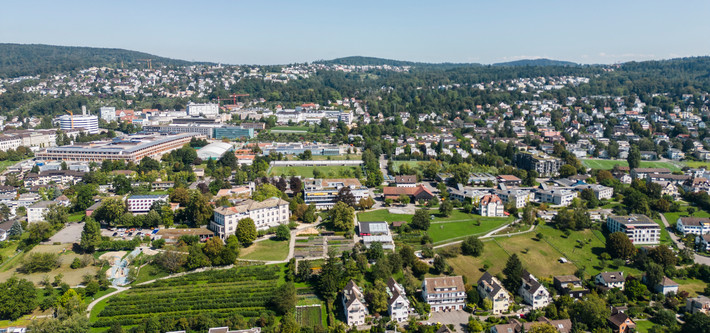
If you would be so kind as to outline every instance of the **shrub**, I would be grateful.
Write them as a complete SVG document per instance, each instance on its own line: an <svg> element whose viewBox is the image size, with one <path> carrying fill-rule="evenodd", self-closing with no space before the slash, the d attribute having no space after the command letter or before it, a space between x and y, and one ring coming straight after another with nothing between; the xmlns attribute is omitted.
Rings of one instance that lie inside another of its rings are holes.
<svg viewBox="0 0 710 333"><path fill-rule="evenodd" d="M18 268L19 272L26 274L37 272L48 272L60 266L61 261L57 254L49 253L31 253L26 257L24 262L22 266Z"/></svg>

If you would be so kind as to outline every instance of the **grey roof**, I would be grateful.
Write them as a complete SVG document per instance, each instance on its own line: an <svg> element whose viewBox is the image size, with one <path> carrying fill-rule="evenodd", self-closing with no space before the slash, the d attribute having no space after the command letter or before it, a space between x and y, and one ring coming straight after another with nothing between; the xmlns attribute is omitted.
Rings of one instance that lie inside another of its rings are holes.
<svg viewBox="0 0 710 333"><path fill-rule="evenodd" d="M625 278L623 274L623 272L619 271L617 272L603 272L598 274L602 279L605 283L624 282L625 282Z"/></svg>
<svg viewBox="0 0 710 333"><path fill-rule="evenodd" d="M54 201L39 201L30 206L29 208L47 208L53 205L58 204Z"/></svg>
<svg viewBox="0 0 710 333"><path fill-rule="evenodd" d="M375 221L373 222L359 222L359 232L362 236L362 234L388 234L389 232L388 226L387 222L381 221Z"/></svg>

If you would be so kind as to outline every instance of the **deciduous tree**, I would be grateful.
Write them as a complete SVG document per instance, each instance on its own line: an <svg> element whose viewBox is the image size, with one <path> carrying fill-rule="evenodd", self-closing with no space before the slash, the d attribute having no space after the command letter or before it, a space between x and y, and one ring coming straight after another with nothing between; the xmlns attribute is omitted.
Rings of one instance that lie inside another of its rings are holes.
<svg viewBox="0 0 710 333"><path fill-rule="evenodd" d="M254 221L250 218L245 218L238 221L237 229L236 231L236 235L240 242L243 246L247 246L251 245L256 238L257 234L256 227Z"/></svg>

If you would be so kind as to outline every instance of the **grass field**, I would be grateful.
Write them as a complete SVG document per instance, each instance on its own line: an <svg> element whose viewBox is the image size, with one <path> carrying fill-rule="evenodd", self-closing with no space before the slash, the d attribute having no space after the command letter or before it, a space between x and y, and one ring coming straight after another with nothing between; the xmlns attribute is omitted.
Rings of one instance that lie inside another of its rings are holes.
<svg viewBox="0 0 710 333"><path fill-rule="evenodd" d="M677 221L679 217L684 216L690 216L690 215L687 211L688 206L681 206L681 211L679 212L670 212L662 214L666 217L666 218L668 222L670 225L674 225ZM700 210L696 208L696 211L691 215L694 217L710 217L710 213L707 212L703 210Z"/></svg>
<svg viewBox="0 0 710 333"><path fill-rule="evenodd" d="M696 297L699 293L703 293L708 284L700 280L696 279L673 279L679 286L679 291L688 291L690 297Z"/></svg>
<svg viewBox="0 0 710 333"><path fill-rule="evenodd" d="M637 320L635 321L636 325L636 331L640 333L647 333L650 328L655 324L648 320Z"/></svg>
<svg viewBox="0 0 710 333"><path fill-rule="evenodd" d="M275 131L284 133L289 132L299 133L303 132L307 132L309 131L309 127L305 126L277 126L270 129L271 132Z"/></svg>
<svg viewBox="0 0 710 333"><path fill-rule="evenodd" d="M427 161L393 161L393 163L395 171L399 171L399 167L403 164L407 164L409 167L414 169L419 170L419 165L426 162Z"/></svg>
<svg viewBox="0 0 710 333"><path fill-rule="evenodd" d="M627 160L613 160L591 159L583 159L582 162L586 167L594 169L612 169L615 165L624 166L628 166ZM678 165L668 162L646 161L640 161L640 167L647 168L667 168L672 171L680 171L683 164L677 161Z"/></svg>
<svg viewBox="0 0 710 333"><path fill-rule="evenodd" d="M447 259L447 261L454 270L455 274L459 274L467 277L469 283L475 284L477 280L481 277L484 271L483 269L484 265L490 268L487 270L494 275L501 273L507 259L508 255L502 247L492 240L484 241L484 250L482 255L478 257L466 256L461 255L457 257Z"/></svg>
<svg viewBox="0 0 710 333"><path fill-rule="evenodd" d="M348 156L349 156L349 160L361 160L362 155L356 154L346 154L342 155L337 155L333 156L329 155L316 155L312 156L312 160L318 161L327 160L348 160Z"/></svg>
<svg viewBox="0 0 710 333"><path fill-rule="evenodd" d="M691 168L702 168L700 167L710 168L710 162L696 161L683 161L685 162L681 162Z"/></svg>
<svg viewBox="0 0 710 333"><path fill-rule="evenodd" d="M316 306L306 306L296 307L296 311L295 316L297 321L301 327L322 327L322 305Z"/></svg>
<svg viewBox="0 0 710 333"><path fill-rule="evenodd" d="M20 162L21 161L17 161L3 160L5 161L0 161L0 171L3 171L8 168L8 167Z"/></svg>
<svg viewBox="0 0 710 333"><path fill-rule="evenodd" d="M24 259L28 254L26 251L14 257L4 265L0 271L0 281L4 281L15 274L20 278L26 279L38 285L46 275L52 280L56 275L63 274L62 281L67 283L72 286L80 284L86 274L94 275L100 268L90 265L83 268L71 269L70 265L75 258L79 258L82 256L71 251L71 244L65 244L61 245L37 245L28 253L38 253L42 252L59 253L61 262L60 267L48 272L38 272L30 274L23 274L16 271L22 264Z"/></svg>
<svg viewBox="0 0 710 333"><path fill-rule="evenodd" d="M299 175L304 178L314 178L314 169L317 169L321 173L321 177L326 178L353 178L357 167L347 166L277 166L271 168L269 175L272 176L279 176L284 175L288 176Z"/></svg>
<svg viewBox="0 0 710 333"><path fill-rule="evenodd" d="M240 250L239 258L244 259L270 261L284 260L287 256L289 251L289 241L277 241L268 239L263 241L257 242L246 248Z"/></svg>
<svg viewBox="0 0 710 333"><path fill-rule="evenodd" d="M159 278L170 275L170 274L161 269L157 266L152 264L148 264L142 267L141 267L139 271L135 281L133 281L133 286L143 282Z"/></svg>
<svg viewBox="0 0 710 333"><path fill-rule="evenodd" d="M86 213L84 212L78 212L76 213L70 214L68 217L68 222L72 223L81 221L86 215Z"/></svg>
<svg viewBox="0 0 710 333"><path fill-rule="evenodd" d="M477 215L471 215L472 217L465 221L450 222L442 223L432 223L428 231L429 236L431 237L434 244L441 243L451 240L465 237L471 235L482 235L501 226L506 223L512 222L514 218L475 217ZM481 225L476 225L478 221Z"/></svg>

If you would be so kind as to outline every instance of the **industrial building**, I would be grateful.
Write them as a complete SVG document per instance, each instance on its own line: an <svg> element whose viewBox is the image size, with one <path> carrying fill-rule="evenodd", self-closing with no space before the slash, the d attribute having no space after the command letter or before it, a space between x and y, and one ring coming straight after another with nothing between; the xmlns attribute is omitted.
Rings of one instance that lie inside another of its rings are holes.
<svg viewBox="0 0 710 333"><path fill-rule="evenodd" d="M222 157L226 153L230 151L234 148L231 144L223 142L215 142L207 145L197 150L197 155L199 159L205 160L212 159L216 160Z"/></svg>

